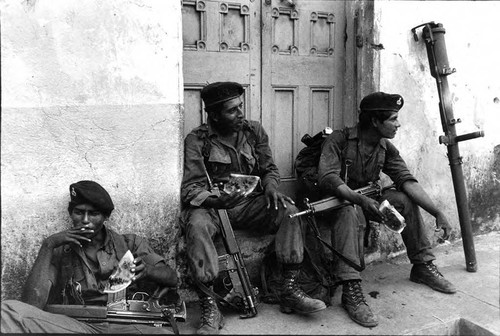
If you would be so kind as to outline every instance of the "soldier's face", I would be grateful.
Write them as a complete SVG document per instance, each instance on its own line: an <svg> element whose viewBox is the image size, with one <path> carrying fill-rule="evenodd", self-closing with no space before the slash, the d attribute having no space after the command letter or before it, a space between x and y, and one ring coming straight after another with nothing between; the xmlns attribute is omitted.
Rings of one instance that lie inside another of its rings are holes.
<svg viewBox="0 0 500 336"><path fill-rule="evenodd" d="M391 113L390 117L385 120L382 122L376 119L375 120L375 126L377 129L381 137L390 139L394 138L396 134L398 129L401 125L399 122L398 117L398 112L395 112Z"/></svg>
<svg viewBox="0 0 500 336"><path fill-rule="evenodd" d="M79 204L74 207L71 213L71 217L74 227L86 226L94 232L92 233L86 233L87 238L91 238L95 236L102 230L106 217L97 209L93 205L89 204Z"/></svg>
<svg viewBox="0 0 500 336"><path fill-rule="evenodd" d="M243 107L243 100L241 96L232 99L223 103L221 110L218 112L214 118L214 120L217 124L218 129L226 133L235 132L241 130L243 123L244 118Z"/></svg>

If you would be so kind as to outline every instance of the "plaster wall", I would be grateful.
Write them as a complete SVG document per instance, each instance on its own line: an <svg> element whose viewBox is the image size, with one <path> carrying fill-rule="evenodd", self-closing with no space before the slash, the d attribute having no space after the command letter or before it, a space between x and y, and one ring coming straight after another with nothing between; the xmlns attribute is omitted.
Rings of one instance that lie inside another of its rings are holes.
<svg viewBox="0 0 500 336"><path fill-rule="evenodd" d="M1 131L1 193L2 221L1 225L2 299L18 298L21 288L37 254L42 239L68 226L67 204L69 200L69 184L84 179L95 180L107 189L116 205L108 225L120 232L133 232L149 238L154 248L166 257L175 268L175 246L171 243L176 240L182 160L182 109L183 103L181 10L179 1L148 0L138 2L117 0L101 1L52 0L48 1L6 1L1 3L1 52L2 108Z"/></svg>
<svg viewBox="0 0 500 336"><path fill-rule="evenodd" d="M500 1L375 1L375 8L373 46L376 50L374 69L380 91L402 94L406 102L399 118L402 125L394 141L414 174L431 196L445 212L459 235L459 223L446 147L438 143L438 137L443 134L438 106L439 100L435 79L430 75L429 64L424 42L421 36L421 29L417 30L420 41L415 42L410 30L415 26L431 21L442 23L446 31L445 37L450 65L457 72L447 77L453 101L454 116L462 121L457 127L457 135L483 130L485 137L459 143L474 233L500 229L500 134L497 129L500 122L500 67L498 63L500 51L496 44L500 27L498 16L500 12ZM424 213L429 223L434 224L433 218Z"/></svg>

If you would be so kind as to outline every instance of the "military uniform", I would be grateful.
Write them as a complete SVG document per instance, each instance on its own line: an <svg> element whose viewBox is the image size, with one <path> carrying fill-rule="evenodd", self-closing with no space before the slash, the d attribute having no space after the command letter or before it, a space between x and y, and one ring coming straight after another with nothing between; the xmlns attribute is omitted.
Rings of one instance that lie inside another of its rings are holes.
<svg viewBox="0 0 500 336"><path fill-rule="evenodd" d="M241 97L244 90L240 84L232 82L215 82L204 87L201 93L209 118L207 124L200 126L187 135L184 145L184 172L181 193L183 207L181 215L181 224L184 229L185 235L188 261L193 275L202 285L198 284L198 293L200 298L201 320L197 334L217 334L223 325L223 317L212 294L207 291L218 274L218 255L213 242L214 237L220 230L220 221L217 210L213 207L203 206L220 200L210 190L211 183L227 182L230 174L258 175L261 180L260 188L239 200L237 204L226 209L232 226L236 229L244 229L264 233L276 233L275 242L277 259L283 264L283 287L280 299L280 309L288 313L293 311L308 314L327 308L324 302L311 298L301 290L296 281L304 253L304 239L306 223L302 219L290 218L289 215L297 212L297 208L276 191L280 181L278 169L273 161L268 136L259 122L244 120L242 108L243 101ZM269 197L278 197L278 209L272 204L268 207ZM285 208L281 202L287 202Z"/></svg>
<svg viewBox="0 0 500 336"><path fill-rule="evenodd" d="M345 183L354 190L379 180L381 171L389 176L395 184L396 188L387 190L378 201L382 202L385 198L402 214L406 221L407 226L402 233L402 237L407 249L408 257L412 263L424 263L435 259L431 247L431 243L418 206L413 203L404 193L398 190L403 183L410 180L417 181L410 172L395 146L388 139L381 139L371 156L366 157L360 147L358 135L358 127L349 128L347 140L344 131L335 131L325 140L322 150L319 167L319 184L323 189L332 190ZM364 226L366 222L364 213L359 206L351 205L332 212L332 227L332 245L343 254L354 260L359 260L358 251L358 225ZM339 259L336 263L335 275L341 281L356 279L361 279L360 273ZM347 168L346 163L345 147L352 146L354 153L354 160Z"/></svg>
<svg viewBox="0 0 500 336"><path fill-rule="evenodd" d="M75 244L66 244L53 249L49 267L44 277L39 280L52 283L47 304L64 304L98 306L104 306L110 301L122 298L125 293L121 292L108 294L103 292L108 278L117 267L119 262L125 253L130 250L135 257L140 257L143 263L153 267L161 265L166 266L166 260L154 252L145 239L132 234L119 234L103 225L104 241L96 253L97 263L92 262L86 255L82 247ZM1 333L90 333L137 334L173 334L172 330L168 328L158 328L151 325L139 324L127 324L104 322L85 322L60 314L53 314L26 303L15 300L6 300L1 303ZM70 201L68 207L70 215L77 204L91 204L108 218L114 208L111 198L103 187L92 181L81 181L70 185ZM126 290L129 298L134 291L144 291L152 293L157 285L148 281L133 282Z"/></svg>
<svg viewBox="0 0 500 336"><path fill-rule="evenodd" d="M195 277L203 283L213 281L218 273L218 255L213 242L215 235L220 232L218 215L216 209L202 207L204 200L211 195L206 170L212 181L227 181L230 173L260 176L262 186L247 196L233 208L227 210L232 226L236 229L251 230L269 234L276 233L276 250L279 262L295 264L301 263L303 258L303 239L305 223L299 218L289 219L289 215L298 211L294 205L290 204L285 208L280 205L276 211L273 206L267 209L267 201L262 189L271 184L277 187L280 181L278 169L273 161L267 135L260 123L253 121L246 121L238 136L236 148L222 140L216 130L209 123L193 130L185 139L184 173L181 191L183 207L181 218L181 224L185 231L188 257L190 265ZM203 154L208 145L210 152Z"/></svg>
<svg viewBox="0 0 500 336"><path fill-rule="evenodd" d="M366 214L370 213L374 216L381 215L374 211L377 204L363 197L359 198L352 195L352 190L365 186L369 183L379 180L380 171L386 173L393 181L396 188L387 190L378 201L388 200L405 218L406 226L401 234L407 249L408 257L413 265L410 276L411 281L425 284L436 290L450 294L456 292L454 286L444 278L432 262L435 258L432 252L429 230L424 225L419 206L425 206L447 230L451 228L442 214L435 206L410 172L395 146L387 139L395 136L397 129L400 125L396 114L404 105L403 97L398 94L389 94L382 92L377 92L368 95L361 100L360 107L361 112L358 125L347 132L335 131L323 143L318 170L319 188L328 195L339 193L352 197L365 207L364 211L359 204L346 206L335 211L331 216L332 246L351 260L359 260L358 251L360 229L366 225ZM352 320L365 327L373 327L379 324L362 294L360 273L341 260L337 258L335 273L342 284L342 304ZM412 199L408 198L407 193L412 194ZM350 188L343 188L344 183Z"/></svg>

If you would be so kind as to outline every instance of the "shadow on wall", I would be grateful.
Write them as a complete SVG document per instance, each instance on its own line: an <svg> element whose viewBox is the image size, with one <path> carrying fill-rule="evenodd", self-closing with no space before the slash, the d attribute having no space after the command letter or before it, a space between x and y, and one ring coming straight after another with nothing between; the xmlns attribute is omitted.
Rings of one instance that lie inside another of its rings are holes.
<svg viewBox="0 0 500 336"><path fill-rule="evenodd" d="M493 157L491 166L486 169L483 175L477 176L468 182L469 198L469 204L471 212L471 220L474 234L477 234L500 230L500 145L496 145L493 149L492 153ZM484 162L484 159L476 158L468 162L466 166L470 170L475 169L475 164L474 160L480 160ZM466 173L465 176L471 176Z"/></svg>

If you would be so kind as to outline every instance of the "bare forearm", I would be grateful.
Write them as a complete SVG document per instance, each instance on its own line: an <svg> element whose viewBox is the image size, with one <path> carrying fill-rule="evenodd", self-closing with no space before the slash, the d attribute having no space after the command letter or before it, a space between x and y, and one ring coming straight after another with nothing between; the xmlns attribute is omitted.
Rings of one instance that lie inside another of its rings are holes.
<svg viewBox="0 0 500 336"><path fill-rule="evenodd" d="M426 192L418 182L412 181L406 181L402 186L402 190L407 194L410 199L430 214L435 217L437 216L440 211Z"/></svg>
<svg viewBox="0 0 500 336"><path fill-rule="evenodd" d="M342 184L336 189L335 193L337 197L344 199L352 203L356 204L361 205L363 200L366 196L361 195L361 194L354 191L344 184Z"/></svg>
<svg viewBox="0 0 500 336"><path fill-rule="evenodd" d="M47 301L52 286L51 273L53 270L51 266L51 261L53 253L53 248L49 246L44 242L41 247L38 255L32 268L24 287L21 299L24 302L43 309Z"/></svg>

